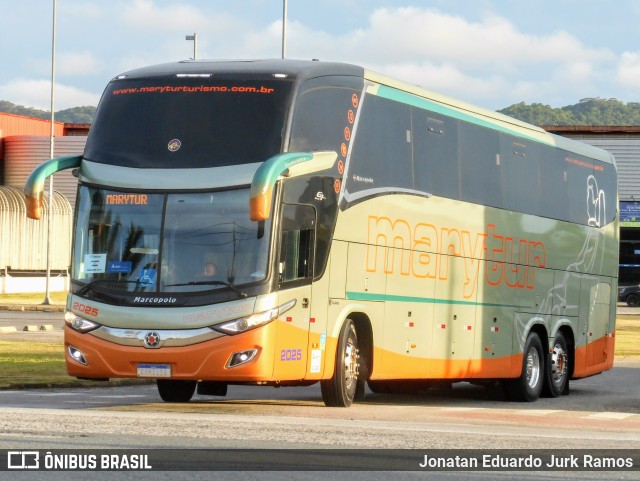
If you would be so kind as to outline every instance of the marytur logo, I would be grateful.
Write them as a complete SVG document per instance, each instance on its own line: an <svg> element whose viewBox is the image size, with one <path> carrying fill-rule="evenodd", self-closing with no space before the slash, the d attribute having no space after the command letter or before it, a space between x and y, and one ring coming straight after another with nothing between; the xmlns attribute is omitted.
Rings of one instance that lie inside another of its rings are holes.
<svg viewBox="0 0 640 481"><path fill-rule="evenodd" d="M9 451L7 454L7 461L8 469L22 470L35 469L39 469L40 465L39 458L40 456L38 451Z"/></svg>
<svg viewBox="0 0 640 481"><path fill-rule="evenodd" d="M366 259L366 271L414 277L420 279L458 282L463 298L472 298L476 292L483 265L486 284L493 287L503 285L513 289L534 289L537 268L545 268L547 255L544 243L538 240L511 237L493 224L488 224L484 231L475 232L468 230L425 223L411 223L404 219L394 219L369 215L368 220L368 241ZM456 279L451 263L456 262L461 268L464 278Z"/></svg>

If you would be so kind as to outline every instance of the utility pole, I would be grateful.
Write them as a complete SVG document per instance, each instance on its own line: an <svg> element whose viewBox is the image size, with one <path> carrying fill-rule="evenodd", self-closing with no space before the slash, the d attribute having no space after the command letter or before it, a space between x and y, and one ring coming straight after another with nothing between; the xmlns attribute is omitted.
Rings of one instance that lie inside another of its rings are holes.
<svg viewBox="0 0 640 481"><path fill-rule="evenodd" d="M197 38L198 34L196 33L192 34L194 35L187 35L185 38L186 40L195 42L194 43L193 50L193 60L196 60L197 58Z"/></svg>
<svg viewBox="0 0 640 481"><path fill-rule="evenodd" d="M285 59L286 55L286 34L287 18L288 2L287 0L283 0L283 9L282 32L282 59Z"/></svg>
<svg viewBox="0 0 640 481"><path fill-rule="evenodd" d="M53 200L53 174L49 178L49 196L47 226L47 243L46 266L45 297L42 304L47 305L52 304L50 297L51 259L52 228ZM52 41L51 81L51 107L50 150L50 158L54 158L54 135L55 131L54 120L54 101L55 79L55 59L56 37L56 0L53 0L53 18Z"/></svg>

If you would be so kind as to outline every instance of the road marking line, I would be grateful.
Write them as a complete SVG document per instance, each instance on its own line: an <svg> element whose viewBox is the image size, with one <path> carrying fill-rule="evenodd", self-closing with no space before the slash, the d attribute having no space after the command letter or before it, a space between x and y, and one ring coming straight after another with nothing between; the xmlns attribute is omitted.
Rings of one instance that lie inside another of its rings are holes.
<svg viewBox="0 0 640 481"><path fill-rule="evenodd" d="M78 396L78 394L85 394L80 392L66 393L60 392L50 393L34 392L32 393L24 393L24 395L29 396L47 397L66 396Z"/></svg>
<svg viewBox="0 0 640 481"><path fill-rule="evenodd" d="M563 410L542 410L538 409L536 410L516 410L515 413L518 414L523 415L540 416L544 416L557 413L564 412Z"/></svg>
<svg viewBox="0 0 640 481"><path fill-rule="evenodd" d="M487 408L481 407L440 407L441 410L457 412L472 411L484 410L488 410Z"/></svg>
<svg viewBox="0 0 640 481"><path fill-rule="evenodd" d="M63 402L67 403L84 404L104 405L110 404L106 401L95 401L77 400L68 400Z"/></svg>
<svg viewBox="0 0 640 481"><path fill-rule="evenodd" d="M146 398L149 396L147 395L94 395L90 397L97 398L114 398L118 399L119 398Z"/></svg>
<svg viewBox="0 0 640 481"><path fill-rule="evenodd" d="M633 413L608 412L602 412L600 413L595 413L585 417L592 419L610 419L621 420L637 415Z"/></svg>

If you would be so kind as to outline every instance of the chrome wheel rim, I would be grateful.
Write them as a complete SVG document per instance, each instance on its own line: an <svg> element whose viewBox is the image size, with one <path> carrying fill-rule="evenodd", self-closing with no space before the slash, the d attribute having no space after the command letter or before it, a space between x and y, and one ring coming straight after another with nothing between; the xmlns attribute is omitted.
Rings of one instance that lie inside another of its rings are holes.
<svg viewBox="0 0 640 481"><path fill-rule="evenodd" d="M554 384L558 386L563 384L567 374L567 368L568 364L567 359L567 353L560 344L556 344L553 349L551 356L551 379Z"/></svg>
<svg viewBox="0 0 640 481"><path fill-rule="evenodd" d="M527 353L526 362L526 381L528 386L533 389L537 387L540 377L540 357L537 350L532 346Z"/></svg>
<svg viewBox="0 0 640 481"><path fill-rule="evenodd" d="M349 336L348 340L345 347L345 385L348 391L355 389L359 369L358 352L357 346L353 337Z"/></svg>

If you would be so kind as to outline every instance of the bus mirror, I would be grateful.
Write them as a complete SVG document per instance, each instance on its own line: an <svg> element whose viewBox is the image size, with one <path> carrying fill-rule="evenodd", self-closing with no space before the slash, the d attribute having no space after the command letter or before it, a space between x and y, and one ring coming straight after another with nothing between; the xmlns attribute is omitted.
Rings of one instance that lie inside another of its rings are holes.
<svg viewBox="0 0 640 481"><path fill-rule="evenodd" d="M308 161L312 159L314 155L307 153L283 153L272 157L265 161L257 170L254 175L251 186L249 210L251 221L263 221L269 219L272 200L273 190L278 177L288 170L292 166L298 163Z"/></svg>
<svg viewBox="0 0 640 481"><path fill-rule="evenodd" d="M270 158L261 165L254 175L251 186L250 201L250 220L255 221L263 221L269 219L272 202L273 189L278 178L286 173L291 176L302 175L331 168L338 157L336 152L317 152L313 153L282 153Z"/></svg>
<svg viewBox="0 0 640 481"><path fill-rule="evenodd" d="M45 192L40 192L40 194L36 197L27 196L26 199L27 205L26 207L27 217L36 220L40 220L42 216L43 196Z"/></svg>
<svg viewBox="0 0 640 481"><path fill-rule="evenodd" d="M42 216L42 211L44 188L44 182L46 178L61 170L78 167L82 160L82 156L63 156L46 161L34 169L28 178L25 184L24 191L26 201L27 215L30 219L40 220Z"/></svg>

